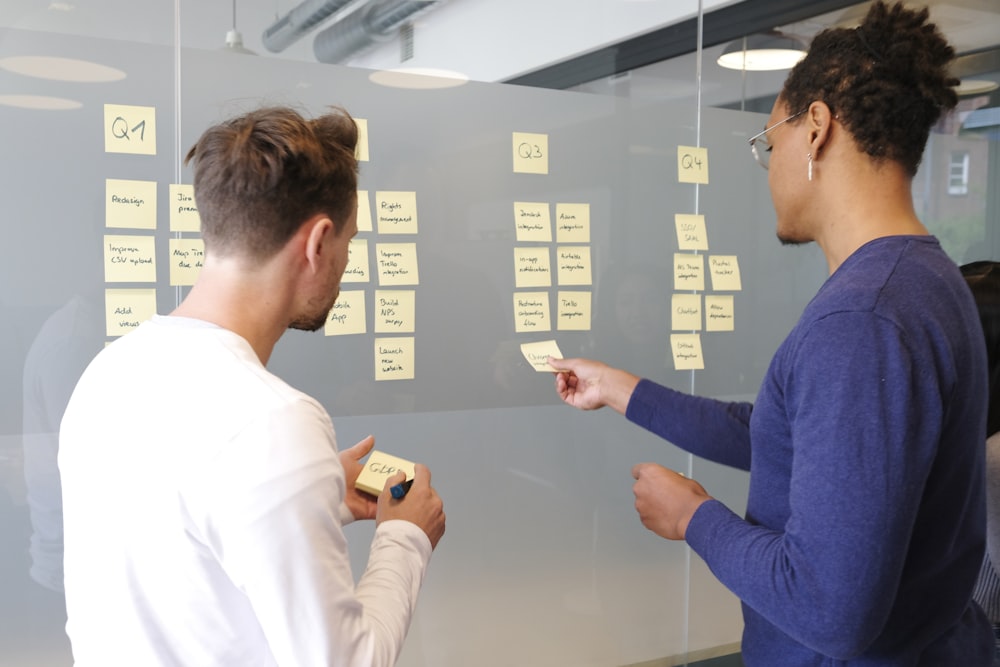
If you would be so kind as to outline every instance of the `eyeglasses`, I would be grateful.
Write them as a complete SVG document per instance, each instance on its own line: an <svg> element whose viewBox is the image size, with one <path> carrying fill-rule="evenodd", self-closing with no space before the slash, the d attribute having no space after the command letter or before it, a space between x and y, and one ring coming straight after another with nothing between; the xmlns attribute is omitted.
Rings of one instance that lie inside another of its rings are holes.
<svg viewBox="0 0 1000 667"><path fill-rule="evenodd" d="M797 113L793 114L769 127L765 128L763 131L752 137L748 141L753 155L755 159L764 169L768 169L771 147L767 138L767 133L779 126L805 113L809 109L805 109Z"/></svg>

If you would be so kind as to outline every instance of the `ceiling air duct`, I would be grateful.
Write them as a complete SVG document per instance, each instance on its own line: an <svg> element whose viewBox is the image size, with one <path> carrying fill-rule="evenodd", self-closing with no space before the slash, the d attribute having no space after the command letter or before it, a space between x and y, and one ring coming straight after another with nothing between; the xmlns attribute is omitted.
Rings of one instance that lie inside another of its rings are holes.
<svg viewBox="0 0 1000 667"><path fill-rule="evenodd" d="M262 42L269 51L277 53L288 47L327 18L356 0L306 0L290 10L287 14L265 29L262 35Z"/></svg>
<svg viewBox="0 0 1000 667"><path fill-rule="evenodd" d="M443 0L381 0L371 3L352 13L316 35L313 46L315 56L319 62L331 64L339 63L376 42L383 42L394 36L402 26L411 21L418 15L439 5Z"/></svg>

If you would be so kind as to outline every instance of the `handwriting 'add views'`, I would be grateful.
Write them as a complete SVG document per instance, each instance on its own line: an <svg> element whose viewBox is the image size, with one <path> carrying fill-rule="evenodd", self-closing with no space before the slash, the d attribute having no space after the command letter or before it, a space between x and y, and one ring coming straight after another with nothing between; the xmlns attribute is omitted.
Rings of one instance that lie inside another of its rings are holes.
<svg viewBox="0 0 1000 667"><path fill-rule="evenodd" d="M137 328L141 323L151 318L156 311L156 289L115 289L105 289L106 323L106 332L108 336L122 336Z"/></svg>

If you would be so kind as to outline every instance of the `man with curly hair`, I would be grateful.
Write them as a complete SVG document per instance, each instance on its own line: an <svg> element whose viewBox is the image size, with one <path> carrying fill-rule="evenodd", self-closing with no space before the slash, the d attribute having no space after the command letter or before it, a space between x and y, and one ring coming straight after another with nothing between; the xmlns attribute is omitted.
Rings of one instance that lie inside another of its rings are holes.
<svg viewBox="0 0 1000 667"><path fill-rule="evenodd" d="M932 125L957 101L946 67L955 53L928 19L928 13L877 1L857 29L834 28L817 34L806 57L790 72L763 132L749 140L755 158L768 169L779 239L785 244L817 243L831 273L776 353L754 403L728 403L681 393L593 360L549 360L557 370L556 389L566 403L583 410L610 406L631 420L696 455L751 472L746 516L737 516L695 481L651 462L634 466L636 508L644 526L666 539L684 540L742 602L745 622L742 651L747 666L871 666L986 667L992 660L991 626L970 595L984 554L985 517L983 436L986 417L986 355L976 307L958 269L915 215L910 188Z"/></svg>

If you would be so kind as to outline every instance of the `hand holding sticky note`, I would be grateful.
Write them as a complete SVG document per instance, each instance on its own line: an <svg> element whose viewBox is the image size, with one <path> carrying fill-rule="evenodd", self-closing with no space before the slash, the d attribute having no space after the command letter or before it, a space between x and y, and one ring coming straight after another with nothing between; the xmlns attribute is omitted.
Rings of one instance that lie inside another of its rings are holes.
<svg viewBox="0 0 1000 667"><path fill-rule="evenodd" d="M521 344L521 351L525 358L537 372L559 372L548 363L549 356L558 359L564 358L555 340Z"/></svg>
<svg viewBox="0 0 1000 667"><path fill-rule="evenodd" d="M380 495L388 479L401 471L405 473L408 481L412 481L414 477L414 463L404 459L390 455L380 451L373 450L364 464L355 484L358 489L375 496Z"/></svg>

